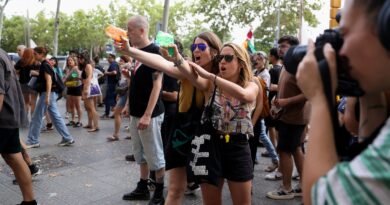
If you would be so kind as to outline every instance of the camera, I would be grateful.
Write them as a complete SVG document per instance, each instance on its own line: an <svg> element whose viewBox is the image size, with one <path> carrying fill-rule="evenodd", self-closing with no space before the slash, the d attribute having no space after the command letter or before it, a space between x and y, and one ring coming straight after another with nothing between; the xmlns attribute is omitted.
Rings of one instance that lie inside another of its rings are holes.
<svg viewBox="0 0 390 205"><path fill-rule="evenodd" d="M340 56L339 53L343 44L343 40L338 30L336 29L326 29L324 33L317 37L315 43L315 49L314 53L318 63L320 71L324 86L325 87L330 85L329 78L325 75L329 75L329 68L323 52L323 48L326 43L330 43L336 53L336 63L337 67L338 83L336 93L345 96L360 96L364 95L364 91L360 87L357 81L351 78L348 72L349 68L348 63L348 59ZM284 63L287 71L295 76L299 63L301 62L307 51L307 46L292 46L287 52L284 57Z"/></svg>

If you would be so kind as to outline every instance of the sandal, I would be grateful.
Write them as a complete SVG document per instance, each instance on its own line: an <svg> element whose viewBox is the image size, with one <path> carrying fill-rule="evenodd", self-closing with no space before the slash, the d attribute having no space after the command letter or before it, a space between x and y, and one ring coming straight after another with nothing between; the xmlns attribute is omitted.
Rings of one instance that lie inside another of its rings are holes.
<svg viewBox="0 0 390 205"><path fill-rule="evenodd" d="M75 122L74 121L70 121L65 125L68 126L74 126L75 124Z"/></svg>
<svg viewBox="0 0 390 205"><path fill-rule="evenodd" d="M81 122L77 122L72 126L75 127L81 127L82 125L82 123Z"/></svg>
<svg viewBox="0 0 390 205"><path fill-rule="evenodd" d="M99 131L99 128L96 128L92 129L86 131L88 132L95 132Z"/></svg>
<svg viewBox="0 0 390 205"><path fill-rule="evenodd" d="M107 140L108 142L119 141L119 136L115 137L116 136L109 136L111 137L107 137Z"/></svg>
<svg viewBox="0 0 390 205"><path fill-rule="evenodd" d="M127 136L123 139L130 140L131 140L131 136Z"/></svg>
<svg viewBox="0 0 390 205"><path fill-rule="evenodd" d="M90 125L85 125L87 126L83 126L83 128L87 129L91 129L93 127Z"/></svg>

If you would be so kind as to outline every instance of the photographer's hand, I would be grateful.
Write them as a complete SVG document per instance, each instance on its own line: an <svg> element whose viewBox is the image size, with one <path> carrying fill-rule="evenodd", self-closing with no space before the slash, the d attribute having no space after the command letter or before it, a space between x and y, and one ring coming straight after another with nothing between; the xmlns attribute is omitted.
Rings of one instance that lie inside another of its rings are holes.
<svg viewBox="0 0 390 205"><path fill-rule="evenodd" d="M322 79L321 78L317 60L314 54L315 47L313 41L310 40L308 44L307 53L299 65L298 70L296 76L298 84L305 96L309 101L322 100L326 100L325 98ZM337 83L336 60L335 52L329 43L324 46L324 54L326 59L329 66L331 78L332 88L332 92L335 97L335 92Z"/></svg>
<svg viewBox="0 0 390 205"><path fill-rule="evenodd" d="M314 52L315 49L313 41L309 41L307 54L299 65L296 77L297 77L297 82L302 91L311 104L310 127L309 133L310 139L308 143L307 154L306 154L303 173L303 190L304 204L311 204L311 189L320 177L324 175L335 166L338 161L335 145L334 138L331 115L324 92L318 64ZM336 73L335 52L328 43L324 48L324 53L329 65L333 93L335 93L337 78Z"/></svg>

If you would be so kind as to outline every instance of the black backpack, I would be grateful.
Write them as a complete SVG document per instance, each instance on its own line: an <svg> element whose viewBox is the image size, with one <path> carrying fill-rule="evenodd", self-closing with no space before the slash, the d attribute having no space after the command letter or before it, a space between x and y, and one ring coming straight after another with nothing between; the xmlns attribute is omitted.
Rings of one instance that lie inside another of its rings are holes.
<svg viewBox="0 0 390 205"><path fill-rule="evenodd" d="M64 84L61 78L58 73L54 71L54 75L53 82L52 84L55 91L58 95L57 101L63 97L63 93L64 91L66 86Z"/></svg>

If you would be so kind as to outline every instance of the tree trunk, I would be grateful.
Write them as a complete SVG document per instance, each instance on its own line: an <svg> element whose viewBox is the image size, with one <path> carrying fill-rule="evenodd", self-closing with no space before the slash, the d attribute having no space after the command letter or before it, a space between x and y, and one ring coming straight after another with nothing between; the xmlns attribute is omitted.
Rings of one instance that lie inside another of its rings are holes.
<svg viewBox="0 0 390 205"><path fill-rule="evenodd" d="M4 10L9 1L10 0L5 0L5 1L4 5L0 6L0 47L1 45L2 36L3 20L4 14Z"/></svg>
<svg viewBox="0 0 390 205"><path fill-rule="evenodd" d="M60 2L62 1L58 0L57 1L57 7L55 19L55 22L54 27L55 25L54 32L54 48L53 55L56 56L57 56L58 52L58 43L59 27L59 18L60 6Z"/></svg>

